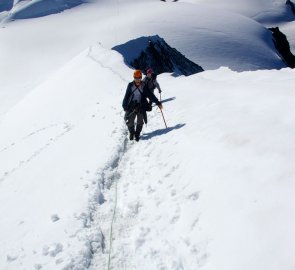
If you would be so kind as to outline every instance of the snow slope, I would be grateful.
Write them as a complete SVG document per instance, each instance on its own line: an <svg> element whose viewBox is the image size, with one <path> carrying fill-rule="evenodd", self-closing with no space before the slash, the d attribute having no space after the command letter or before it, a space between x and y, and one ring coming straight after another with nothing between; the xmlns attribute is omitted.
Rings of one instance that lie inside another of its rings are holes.
<svg viewBox="0 0 295 270"><path fill-rule="evenodd" d="M71 263L71 258L86 260L83 255L80 259L79 254L84 246L88 254L87 245L90 240L83 230L87 225L89 214L89 201L96 200L95 193L99 198L99 191L97 185L99 178L98 173L105 165L110 153L115 152L122 139L122 120L119 106L121 96L116 94L122 85L122 80L110 70L101 66L93 59L89 51L85 51L54 75L45 83L33 91L4 117L1 123L1 181L1 214L3 218L1 224L1 256L0 269L19 269L22 265L27 269L32 269L41 265L49 269L56 269ZM103 62L106 66L109 53L106 51L103 55ZM98 232L93 232L91 239L99 236ZM112 80L112 87L104 87ZM88 262L83 262L84 267Z"/></svg>
<svg viewBox="0 0 295 270"><path fill-rule="evenodd" d="M4 3L0 4L0 12L4 10L9 11L9 12L5 18L6 22L7 21L18 19L22 19L35 18L49 15L59 13L63 11L77 6L81 4L90 2L86 0L26 0L18 1L8 0L4 0Z"/></svg>
<svg viewBox="0 0 295 270"><path fill-rule="evenodd" d="M169 128L165 129L160 113L155 108L149 115L149 122L139 143L128 142L120 104L132 71L125 66L122 57L117 53L97 45L86 50L35 89L3 117L0 128L1 189L0 194L1 231L0 269L104 269L108 261L110 227L117 189L118 207L113 229L112 269L233 269L293 269L295 262L290 250L294 249L294 173L294 148L292 143L295 134L294 117L294 71L289 69L238 73L225 68L214 71L207 71L193 76L176 78L162 74L159 79L163 89L164 111Z"/></svg>
<svg viewBox="0 0 295 270"><path fill-rule="evenodd" d="M285 0L231 0L225 0L221 1L217 0L178 0L182 2L195 3L204 3L219 9L224 9L247 16L265 25L273 26L283 22L294 21L295 17L291 10L291 8L287 5Z"/></svg>
<svg viewBox="0 0 295 270"><path fill-rule="evenodd" d="M281 68L285 66L277 54L272 41L271 33L260 24L244 16L202 4L191 4L178 2L168 3L156 0L150 1L121 1L109 0L86 4L59 14L28 20L20 20L6 24L0 30L0 86L1 114L5 113L12 106L22 99L29 91L47 79L50 74L69 61L84 49L97 42L101 42L107 49L136 38L145 36L160 35L170 46L175 48L191 60L205 69L215 69L221 66L227 66L234 70L249 70ZM147 12L134 12L134 10L146 10Z"/></svg>
<svg viewBox="0 0 295 270"><path fill-rule="evenodd" d="M252 2L251 9L243 0L233 3L227 0L222 7L198 1L163 2L156 0L127 1L105 0L85 5L46 17L10 22L0 27L0 233L0 269L11 270L25 269L60 270L106 269L110 263L110 269L237 270L293 270L295 266L293 253L295 240L294 157L295 113L294 70L288 69L274 70L283 66L271 42L270 33L257 21L236 9L254 12L258 7L266 11L278 4L278 14L262 12L261 20L267 22L267 13L275 22L283 13L283 1L272 1L269 6L263 1ZM135 38L156 34L189 58L209 70L192 76L175 78L169 74L160 75L164 112L168 125L166 130L158 108L148 114L149 120L138 143L128 141L121 103L127 84L132 78L133 71L126 66L121 55L110 48ZM230 3L235 5L236 11L228 8ZM20 0L19 5L27 3Z"/></svg>
<svg viewBox="0 0 295 270"><path fill-rule="evenodd" d="M123 160L119 171L122 175L119 181L119 204L118 211L123 222L118 224L115 236L113 262L114 269L283 269L294 269L295 262L290 251L294 249L294 200L292 191L294 187L294 170L292 164L294 160L292 138L294 134L294 116L293 112L294 92L287 81L281 89L280 84L295 75L293 71L271 72L263 71L237 74L225 69L221 69L216 72L205 72L199 75L173 80L169 76L160 80L175 100L167 103L165 112L170 130L165 130L159 114L155 113L152 123L140 145L133 147ZM120 231L120 225L126 224L135 213L130 229ZM142 156L142 160L134 161L134 157ZM144 171L141 164L146 164Z"/></svg>

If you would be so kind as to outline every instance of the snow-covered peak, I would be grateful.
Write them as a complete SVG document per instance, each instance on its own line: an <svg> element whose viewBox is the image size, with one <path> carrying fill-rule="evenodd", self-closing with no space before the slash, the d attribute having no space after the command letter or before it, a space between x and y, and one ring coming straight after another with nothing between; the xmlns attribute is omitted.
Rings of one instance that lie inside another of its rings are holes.
<svg viewBox="0 0 295 270"><path fill-rule="evenodd" d="M6 10L11 12L5 17L5 21L9 22L7 21L18 19L24 19L41 17L62 12L63 11L77 6L81 4L88 2L92 0L22 0L18 1L8 0L4 0L4 3L0 4L0 12Z"/></svg>

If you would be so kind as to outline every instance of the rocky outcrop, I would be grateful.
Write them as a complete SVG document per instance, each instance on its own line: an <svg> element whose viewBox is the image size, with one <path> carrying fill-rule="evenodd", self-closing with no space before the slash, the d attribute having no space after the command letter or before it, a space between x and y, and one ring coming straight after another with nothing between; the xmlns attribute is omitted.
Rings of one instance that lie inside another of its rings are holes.
<svg viewBox="0 0 295 270"><path fill-rule="evenodd" d="M188 76L200 72L204 71L202 67L188 59L182 54L174 48L170 47L165 41L165 40L156 35L157 36L143 37L139 38L117 46L112 48L122 54L126 63L132 67L144 71L149 68L153 69L155 73L160 74L165 72L172 73L176 76L183 75Z"/></svg>
<svg viewBox="0 0 295 270"><path fill-rule="evenodd" d="M291 53L290 48L290 46L286 36L279 30L279 27L275 27L273 28L269 28L269 29L272 33L275 46L281 57L288 67L293 68L295 68L295 56Z"/></svg>
<svg viewBox="0 0 295 270"><path fill-rule="evenodd" d="M286 5L289 5L291 9L291 10L295 16L295 4L289 0L287 0L286 3Z"/></svg>

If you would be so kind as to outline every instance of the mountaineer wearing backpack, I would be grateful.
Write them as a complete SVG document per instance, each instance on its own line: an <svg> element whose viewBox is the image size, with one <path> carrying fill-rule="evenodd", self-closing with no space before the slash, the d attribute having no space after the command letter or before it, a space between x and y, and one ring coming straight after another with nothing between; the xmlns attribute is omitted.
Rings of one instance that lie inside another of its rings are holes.
<svg viewBox="0 0 295 270"><path fill-rule="evenodd" d="M144 79L143 80L144 84L147 85L148 88L150 92L154 93L155 88L157 88L159 93L159 95L162 91L158 82L156 78L157 76L153 71L152 69L148 69L146 73L146 75ZM150 99L149 103L150 107L152 105L152 101Z"/></svg>
<svg viewBox="0 0 295 270"><path fill-rule="evenodd" d="M128 127L129 133L129 139L133 141L134 135L136 141L139 141L141 131L143 126L143 123L147 123L147 116L146 112L149 108L147 98L158 105L162 110L162 105L156 97L152 92L148 90L147 86L142 82L142 74L140 70L135 70L133 75L135 80L129 83L124 97L122 105L125 112L125 120ZM137 124L135 129L135 119L137 116Z"/></svg>

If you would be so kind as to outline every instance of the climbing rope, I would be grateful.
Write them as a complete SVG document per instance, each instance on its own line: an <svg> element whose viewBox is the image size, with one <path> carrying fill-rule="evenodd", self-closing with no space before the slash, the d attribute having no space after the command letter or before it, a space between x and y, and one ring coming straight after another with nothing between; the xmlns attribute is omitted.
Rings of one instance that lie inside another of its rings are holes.
<svg viewBox="0 0 295 270"><path fill-rule="evenodd" d="M115 220L117 205L117 199L118 189L117 187L118 183L116 180L115 185L115 199L113 213L111 224L110 232L109 245L109 249L108 264L108 268L106 269L110 270L111 268L111 255L113 239L113 225Z"/></svg>
<svg viewBox="0 0 295 270"><path fill-rule="evenodd" d="M115 186L115 200L114 205L113 214L111 222L110 234L109 245L109 249L108 264L108 268L106 269L110 270L111 268L111 255L112 251L113 235L113 227L116 215L117 206L118 188L118 182L116 179ZM119 17L119 0L116 0L116 4L117 18ZM118 36L116 26L115 27L114 31L115 39L116 43L118 43ZM118 160L118 166L122 157L121 155L119 162ZM122 78L121 75L120 77ZM123 79L124 81L124 78Z"/></svg>

